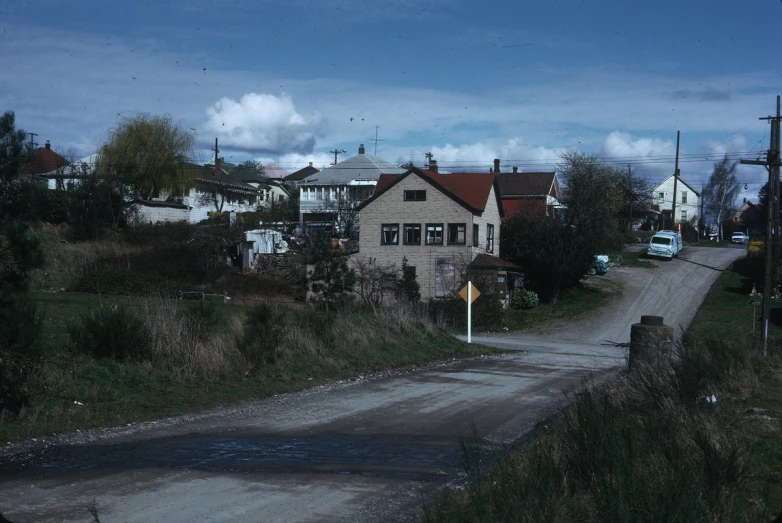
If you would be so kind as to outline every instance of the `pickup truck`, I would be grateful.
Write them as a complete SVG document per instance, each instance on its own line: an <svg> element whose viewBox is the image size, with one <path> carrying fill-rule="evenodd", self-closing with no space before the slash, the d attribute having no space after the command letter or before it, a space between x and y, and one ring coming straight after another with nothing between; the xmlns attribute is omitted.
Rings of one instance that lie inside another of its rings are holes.
<svg viewBox="0 0 782 523"><path fill-rule="evenodd" d="M647 254L650 256L656 256L670 259L678 256L682 248L682 237L680 232L665 230L656 233L650 240Z"/></svg>

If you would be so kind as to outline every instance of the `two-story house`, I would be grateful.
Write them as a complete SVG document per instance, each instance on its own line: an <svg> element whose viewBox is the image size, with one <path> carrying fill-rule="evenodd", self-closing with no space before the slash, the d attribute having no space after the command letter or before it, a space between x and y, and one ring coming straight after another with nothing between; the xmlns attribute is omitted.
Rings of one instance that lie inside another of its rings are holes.
<svg viewBox="0 0 782 523"><path fill-rule="evenodd" d="M481 254L496 258L499 267L500 224L502 211L495 175L491 173L470 173L444 174L412 168L402 174L381 174L372 197L360 206L362 224L359 240L359 256L369 258L380 264L401 266L403 258L407 258L409 266L414 267L422 298L451 296L456 292L470 264ZM482 267L487 266L486 257L482 257Z"/></svg>
<svg viewBox="0 0 782 523"><path fill-rule="evenodd" d="M658 206L659 210L670 219L674 200L676 203L675 208L676 216L673 217L674 223L681 223L688 222L700 215L700 194L679 175L676 185L676 194L674 194L674 176L670 175L659 184L652 190L652 203ZM664 228L670 228L672 224L666 223Z"/></svg>
<svg viewBox="0 0 782 523"><path fill-rule="evenodd" d="M383 173L402 174L406 171L375 156L366 154L365 147L361 143L357 155L316 172L297 182L300 193L300 225L305 229L314 224L321 226L336 226L340 233L349 236L358 229L358 206L372 195L379 178Z"/></svg>

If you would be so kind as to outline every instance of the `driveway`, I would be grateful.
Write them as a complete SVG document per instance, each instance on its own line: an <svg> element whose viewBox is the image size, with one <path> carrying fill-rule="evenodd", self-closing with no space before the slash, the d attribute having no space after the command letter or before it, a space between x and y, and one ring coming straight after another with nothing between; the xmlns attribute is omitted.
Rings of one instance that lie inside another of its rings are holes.
<svg viewBox="0 0 782 523"><path fill-rule="evenodd" d="M87 508L94 500L103 522L269 521L410 521L421 515L420 495L464 479L460 442L475 432L486 445L501 449L517 444L562 404L562 391L577 388L586 376L606 377L624 365L630 325L644 314L660 314L680 333L689 323L707 291L722 269L745 251L739 248L689 248L675 261L658 263L658 269L612 269L606 276L624 285L624 294L608 309L572 323L550 325L535 333L474 336L474 340L516 352L375 375L205 413L116 428L41 439L0 448L0 509L12 522L91 521Z"/></svg>

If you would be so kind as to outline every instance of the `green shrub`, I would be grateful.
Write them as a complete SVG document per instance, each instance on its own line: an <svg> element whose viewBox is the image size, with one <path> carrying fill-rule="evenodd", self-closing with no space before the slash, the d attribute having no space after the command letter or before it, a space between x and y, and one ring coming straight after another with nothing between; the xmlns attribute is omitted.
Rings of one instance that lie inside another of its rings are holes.
<svg viewBox="0 0 782 523"><path fill-rule="evenodd" d="M252 308L248 313L244 323L245 327L243 335L237 342L237 346L244 357L254 365L262 365L275 362L279 358L281 346L284 339L286 316L277 308L262 304Z"/></svg>
<svg viewBox="0 0 782 523"><path fill-rule="evenodd" d="M116 269L109 268L96 271L80 277L67 288L68 292L76 292L100 294L136 296L144 296L157 295L165 297L175 297L183 289L190 288L189 284L170 280L160 275L126 269Z"/></svg>
<svg viewBox="0 0 782 523"><path fill-rule="evenodd" d="M127 360L142 361L151 357L152 338L146 323L133 311L125 306L114 305L104 307L88 312L81 317L81 321L68 327L71 349L76 352L89 354L97 358L108 358L121 361Z"/></svg>
<svg viewBox="0 0 782 523"><path fill-rule="evenodd" d="M26 294L0 295L0 412L5 410L17 415L28 403L35 388L35 384L42 365L41 354L42 356L41 342L43 327L43 315L38 312L37 305Z"/></svg>
<svg viewBox="0 0 782 523"><path fill-rule="evenodd" d="M511 302L511 307L517 310L521 309L526 310L533 309L539 304L539 300L538 296L535 292L527 290L521 290L515 294Z"/></svg>
<svg viewBox="0 0 782 523"><path fill-rule="evenodd" d="M192 306L181 309L187 322L187 327L199 338L205 338L218 330L221 320L221 316L218 311L217 304L213 301L200 300Z"/></svg>

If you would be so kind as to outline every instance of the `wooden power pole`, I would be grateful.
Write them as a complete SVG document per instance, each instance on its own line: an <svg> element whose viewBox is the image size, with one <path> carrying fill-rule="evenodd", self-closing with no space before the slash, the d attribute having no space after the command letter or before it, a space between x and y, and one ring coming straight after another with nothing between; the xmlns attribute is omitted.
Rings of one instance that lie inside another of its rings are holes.
<svg viewBox="0 0 782 523"><path fill-rule="evenodd" d="M679 171L678 165L679 161L679 153L680 135L680 131L677 131L676 155L675 158L674 181L674 187L672 201L672 219L673 229L676 230L676 223L675 214L676 204L677 190Z"/></svg>
<svg viewBox="0 0 782 523"><path fill-rule="evenodd" d="M776 116L761 117L760 120L767 120L771 121L770 146L766 161L754 160L740 160L740 164L761 165L767 167L769 174L768 190L766 198L766 236L764 277L761 321L762 325L761 332L764 349L764 355L768 356L768 342L772 289L773 285L774 261L773 252L778 249L779 233L779 200L780 142L780 96L777 96L776 105Z"/></svg>

